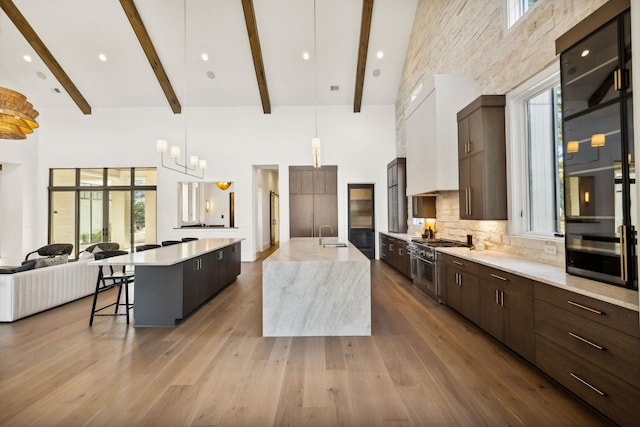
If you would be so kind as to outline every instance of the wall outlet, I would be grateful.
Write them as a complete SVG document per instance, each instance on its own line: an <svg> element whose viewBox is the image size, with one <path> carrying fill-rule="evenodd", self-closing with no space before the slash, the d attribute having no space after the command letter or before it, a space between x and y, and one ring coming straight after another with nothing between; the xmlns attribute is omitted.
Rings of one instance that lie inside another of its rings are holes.
<svg viewBox="0 0 640 427"><path fill-rule="evenodd" d="M544 251L546 254L555 255L557 254L557 249L555 245L553 245L545 244L544 249Z"/></svg>

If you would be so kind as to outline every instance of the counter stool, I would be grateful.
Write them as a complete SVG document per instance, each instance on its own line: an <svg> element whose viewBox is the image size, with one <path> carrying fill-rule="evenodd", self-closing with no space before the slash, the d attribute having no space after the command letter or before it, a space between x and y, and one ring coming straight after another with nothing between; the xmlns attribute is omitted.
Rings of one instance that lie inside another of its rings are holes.
<svg viewBox="0 0 640 427"><path fill-rule="evenodd" d="M183 242L176 240L168 240L166 241L162 241L162 246L168 246L178 244Z"/></svg>
<svg viewBox="0 0 640 427"><path fill-rule="evenodd" d="M136 246L136 252L139 252L151 249L159 248L162 246L158 244L142 244L144 245L140 245Z"/></svg>
<svg viewBox="0 0 640 427"><path fill-rule="evenodd" d="M126 316L128 325L130 322L129 310L132 310L134 304L129 302L129 284L134 282L134 272L126 270L125 266L119 266L114 270L114 266L104 266L100 265L93 300L90 322L91 327L95 316ZM118 292L116 301L101 307L96 308L98 296L101 293L114 287L118 287ZM129 253L125 251L116 250L112 251L106 251L95 253L95 259L98 260L115 256L124 255ZM102 311L115 305L114 313L99 313ZM123 286L124 288L125 303L120 302ZM124 313L118 313L120 305L125 307ZM108 268L108 273L104 273L104 268Z"/></svg>
<svg viewBox="0 0 640 427"><path fill-rule="evenodd" d="M198 240L198 238L196 237L183 237L181 240L182 242L186 242Z"/></svg>

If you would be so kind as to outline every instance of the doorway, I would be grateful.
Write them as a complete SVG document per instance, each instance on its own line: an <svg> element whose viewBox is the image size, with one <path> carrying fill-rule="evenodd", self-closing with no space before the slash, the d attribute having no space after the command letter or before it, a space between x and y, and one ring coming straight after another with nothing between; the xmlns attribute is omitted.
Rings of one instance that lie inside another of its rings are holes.
<svg viewBox="0 0 640 427"><path fill-rule="evenodd" d="M270 195L270 246L279 245L279 225L280 221L279 216L279 195L271 190Z"/></svg>
<svg viewBox="0 0 640 427"><path fill-rule="evenodd" d="M262 252L274 246L279 244L279 225L280 221L279 216L279 171L277 165L254 165L254 192L253 190L254 204L253 214L254 222L254 241L255 257L258 258Z"/></svg>

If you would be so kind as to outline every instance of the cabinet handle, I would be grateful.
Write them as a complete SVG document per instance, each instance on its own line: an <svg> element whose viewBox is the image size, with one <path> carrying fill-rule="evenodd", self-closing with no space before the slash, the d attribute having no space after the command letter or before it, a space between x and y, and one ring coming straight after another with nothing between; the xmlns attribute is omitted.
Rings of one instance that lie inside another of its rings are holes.
<svg viewBox="0 0 640 427"><path fill-rule="evenodd" d="M620 277L623 282L627 282L627 267L626 252L627 254L626 247L626 225L619 225L620 243L620 261L621 275Z"/></svg>
<svg viewBox="0 0 640 427"><path fill-rule="evenodd" d="M499 298L499 291L497 288L495 291L495 299L496 305L500 305Z"/></svg>
<svg viewBox="0 0 640 427"><path fill-rule="evenodd" d="M389 245L389 250L392 251L394 250L394 245L392 244Z"/></svg>
<svg viewBox="0 0 640 427"><path fill-rule="evenodd" d="M493 277L500 280L504 281L508 281L508 279L504 277L497 275L493 274L489 274Z"/></svg>
<svg viewBox="0 0 640 427"><path fill-rule="evenodd" d="M606 348L596 344L578 335L571 332L568 332L570 336L571 336L581 341L598 349L603 351L607 349Z"/></svg>
<svg viewBox="0 0 640 427"><path fill-rule="evenodd" d="M458 285L461 286L462 286L462 277L461 273L457 273L458 277Z"/></svg>
<svg viewBox="0 0 640 427"><path fill-rule="evenodd" d="M472 151L472 141L470 141L467 143L468 149L468 151L466 152L471 153Z"/></svg>
<svg viewBox="0 0 640 427"><path fill-rule="evenodd" d="M570 300L568 300L567 303L574 306L585 310L599 315L603 315L606 313L597 310L580 304Z"/></svg>
<svg viewBox="0 0 640 427"><path fill-rule="evenodd" d="M399 248L398 251L399 255L402 256L403 255L402 248Z"/></svg>
<svg viewBox="0 0 640 427"><path fill-rule="evenodd" d="M571 372L569 372L571 376L575 379L588 387L603 397L607 396L607 394L603 392L578 376L575 374Z"/></svg>
<svg viewBox="0 0 640 427"><path fill-rule="evenodd" d="M469 215L472 215L472 189L470 186L468 190L469 192L469 198L468 196L469 204Z"/></svg>
<svg viewBox="0 0 640 427"><path fill-rule="evenodd" d="M504 306L504 292L502 291L500 291L500 304L503 308Z"/></svg>
<svg viewBox="0 0 640 427"><path fill-rule="evenodd" d="M462 266L464 265L464 263L453 260L452 263L457 265Z"/></svg>

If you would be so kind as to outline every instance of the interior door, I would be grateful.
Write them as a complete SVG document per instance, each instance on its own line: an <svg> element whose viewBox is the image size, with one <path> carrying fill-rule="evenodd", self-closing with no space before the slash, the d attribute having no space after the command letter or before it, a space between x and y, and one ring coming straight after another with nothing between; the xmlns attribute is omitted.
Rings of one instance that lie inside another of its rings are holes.
<svg viewBox="0 0 640 427"><path fill-rule="evenodd" d="M374 196L374 184L348 184L348 214L349 241L355 245L362 253L370 259L375 259L375 231Z"/></svg>

